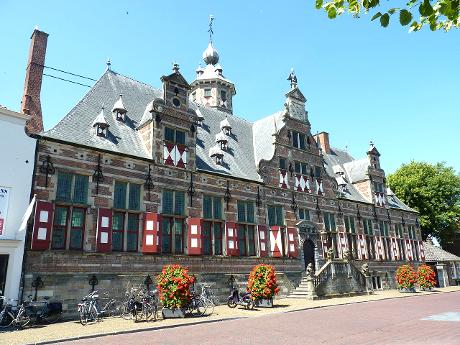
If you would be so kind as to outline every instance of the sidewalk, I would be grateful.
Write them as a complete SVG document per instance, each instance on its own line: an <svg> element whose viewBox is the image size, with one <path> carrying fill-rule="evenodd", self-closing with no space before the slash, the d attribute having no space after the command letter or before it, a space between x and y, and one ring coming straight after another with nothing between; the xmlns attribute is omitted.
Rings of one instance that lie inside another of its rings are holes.
<svg viewBox="0 0 460 345"><path fill-rule="evenodd" d="M262 308L251 310L246 310L242 308L231 309L224 305L215 308L213 315L204 317L191 317L183 319L172 319L135 323L131 320L126 320L119 318L108 318L101 322L84 326L75 320L52 325L40 326L24 330L0 332L0 344L22 344L47 343L60 340L114 334L134 332L144 330L178 327L185 325L208 322L219 322L228 319L254 317L278 313L290 312L299 310L355 303L369 302L393 298L410 298L423 295L460 291L460 286L441 288L431 292L401 293L395 290L379 291L372 295L336 298L312 301L300 299L276 299L274 308Z"/></svg>

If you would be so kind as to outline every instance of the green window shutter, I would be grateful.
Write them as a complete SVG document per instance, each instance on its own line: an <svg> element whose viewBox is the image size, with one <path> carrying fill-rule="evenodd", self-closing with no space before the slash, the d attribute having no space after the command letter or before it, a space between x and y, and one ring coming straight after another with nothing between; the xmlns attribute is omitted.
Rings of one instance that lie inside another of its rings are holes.
<svg viewBox="0 0 460 345"><path fill-rule="evenodd" d="M162 209L162 213L167 214L172 214L173 212L173 191L168 190L164 190L163 192Z"/></svg>
<svg viewBox="0 0 460 345"><path fill-rule="evenodd" d="M56 207L55 211L54 224L56 226L66 226L67 218L67 211L68 211L67 207Z"/></svg>
<svg viewBox="0 0 460 345"><path fill-rule="evenodd" d="M280 206L277 206L276 209L276 224L280 226L284 225L283 210L284 209Z"/></svg>
<svg viewBox="0 0 460 345"><path fill-rule="evenodd" d="M351 233L355 234L356 230L355 231L355 226L354 217L350 216L349 219L351 229Z"/></svg>
<svg viewBox="0 0 460 345"><path fill-rule="evenodd" d="M304 134L300 134L299 137L300 141L299 139L300 145L300 149L305 149L305 136Z"/></svg>
<svg viewBox="0 0 460 345"><path fill-rule="evenodd" d="M164 136L164 138L166 141L173 142L175 141L175 134L174 129L167 127L165 127Z"/></svg>
<svg viewBox="0 0 460 345"><path fill-rule="evenodd" d="M294 169L295 173L296 173L300 174L301 172L301 163L299 162L295 162L294 165Z"/></svg>
<svg viewBox="0 0 460 345"><path fill-rule="evenodd" d="M269 226L276 225L275 211L274 206L267 206L268 219L269 225Z"/></svg>
<svg viewBox="0 0 460 345"><path fill-rule="evenodd" d="M72 179L73 175L69 173L58 172L58 176L57 187L56 196L56 200L61 201L71 201L71 195Z"/></svg>
<svg viewBox="0 0 460 345"><path fill-rule="evenodd" d="M368 221L368 223L369 235L373 235L373 224L371 219L366 220Z"/></svg>
<svg viewBox="0 0 460 345"><path fill-rule="evenodd" d="M214 219L222 219L222 202L220 197L214 197L213 201L214 209Z"/></svg>
<svg viewBox="0 0 460 345"><path fill-rule="evenodd" d="M177 144L181 144L185 145L185 133L184 131L176 130L176 136L175 141Z"/></svg>
<svg viewBox="0 0 460 345"><path fill-rule="evenodd" d="M139 210L140 208L140 202L141 186L138 184L130 184L129 187L129 209L134 210Z"/></svg>
<svg viewBox="0 0 460 345"><path fill-rule="evenodd" d="M114 194L114 208L119 209L126 209L126 199L127 183L125 182L116 181L115 183Z"/></svg>
<svg viewBox="0 0 460 345"><path fill-rule="evenodd" d="M208 196L204 196L203 199L203 217L206 219L211 219L212 217L212 197Z"/></svg>
<svg viewBox="0 0 460 345"><path fill-rule="evenodd" d="M330 221L331 227L331 231L336 231L335 215L334 214L330 214Z"/></svg>
<svg viewBox="0 0 460 345"><path fill-rule="evenodd" d="M254 203L252 202L247 202L247 216L246 218L247 222L252 223L254 223Z"/></svg>
<svg viewBox="0 0 460 345"><path fill-rule="evenodd" d="M303 220L305 216L304 211L304 209L299 208L298 211L298 216L300 220Z"/></svg>
<svg viewBox="0 0 460 345"><path fill-rule="evenodd" d="M87 203L88 187L88 176L80 175L75 175L75 181L74 188L73 201L76 203L85 204Z"/></svg>
<svg viewBox="0 0 460 345"><path fill-rule="evenodd" d="M246 220L246 207L245 203L241 201L237 201L237 206L238 218L238 222L245 222Z"/></svg>
<svg viewBox="0 0 460 345"><path fill-rule="evenodd" d="M185 213L185 193L183 192L176 191L175 194L175 205L174 214L179 215L184 215Z"/></svg>

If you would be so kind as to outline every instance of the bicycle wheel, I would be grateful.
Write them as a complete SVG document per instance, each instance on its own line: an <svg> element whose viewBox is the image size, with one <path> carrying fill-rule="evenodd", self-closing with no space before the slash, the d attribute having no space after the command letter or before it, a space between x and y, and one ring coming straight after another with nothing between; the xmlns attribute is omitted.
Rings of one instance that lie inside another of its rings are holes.
<svg viewBox="0 0 460 345"><path fill-rule="evenodd" d="M94 304L90 306L88 312L88 321L91 322L97 322L98 320L98 312L96 306Z"/></svg>
<svg viewBox="0 0 460 345"><path fill-rule="evenodd" d="M227 303L228 307L233 308L234 308L238 305L237 304L234 299L235 298L232 297L228 298Z"/></svg>
<svg viewBox="0 0 460 345"><path fill-rule="evenodd" d="M62 314L62 312L58 312L60 313L52 313L52 314L42 318L46 323L51 324L55 323L61 320Z"/></svg>
<svg viewBox="0 0 460 345"><path fill-rule="evenodd" d="M156 303L152 304L152 315L153 321L156 321L158 316L158 307Z"/></svg>
<svg viewBox="0 0 460 345"><path fill-rule="evenodd" d="M142 306L141 306L139 310L139 306L136 304L135 308L134 317L134 322L138 322L142 320L144 315L143 313Z"/></svg>
<svg viewBox="0 0 460 345"><path fill-rule="evenodd" d="M16 317L14 321L14 322L19 328L23 328L27 327L30 323L31 319L30 320L30 316L28 316L24 309L21 308Z"/></svg>
<svg viewBox="0 0 460 345"><path fill-rule="evenodd" d="M153 315L152 307L150 303L144 303L143 305L143 309L142 311L144 320L146 321L150 320L150 319Z"/></svg>
<svg viewBox="0 0 460 345"><path fill-rule="evenodd" d="M206 310L205 314L207 315L211 315L213 314L215 305L214 304L212 300L207 298L204 300L205 304Z"/></svg>
<svg viewBox="0 0 460 345"><path fill-rule="evenodd" d="M127 302L122 303L120 307L121 315L122 318L126 320L130 320L133 318L133 314L129 307L129 302L125 301Z"/></svg>
<svg viewBox="0 0 460 345"><path fill-rule="evenodd" d="M109 305L107 309L107 315L110 317L120 317L122 314L122 308L123 308L122 304L115 300L112 300Z"/></svg>
<svg viewBox="0 0 460 345"><path fill-rule="evenodd" d="M206 307L203 300L201 299L196 299L195 304L195 315L199 316L203 316L204 315L206 311Z"/></svg>
<svg viewBox="0 0 460 345"><path fill-rule="evenodd" d="M11 326L13 322L13 319L9 313L4 308L1 312L0 310L0 328L6 328Z"/></svg>
<svg viewBox="0 0 460 345"><path fill-rule="evenodd" d="M80 319L80 323L83 325L86 325L88 321L87 305L83 305L83 304L78 306L78 310Z"/></svg>

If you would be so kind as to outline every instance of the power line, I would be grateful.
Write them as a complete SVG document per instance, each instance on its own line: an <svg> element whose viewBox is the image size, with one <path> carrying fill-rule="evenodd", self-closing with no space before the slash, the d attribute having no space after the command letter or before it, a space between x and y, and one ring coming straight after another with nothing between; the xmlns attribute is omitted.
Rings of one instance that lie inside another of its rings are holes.
<svg viewBox="0 0 460 345"><path fill-rule="evenodd" d="M57 79L71 83L91 88L91 86L89 85L84 84L77 82L66 79L51 75L44 73L42 74L45 76L46 76Z"/></svg>
<svg viewBox="0 0 460 345"><path fill-rule="evenodd" d="M84 76L74 73L66 71L56 68L50 66L40 65L42 64L33 63L40 67L41 67L49 69L63 73L67 74L81 78L90 80L95 82L98 81L94 79L89 77Z"/></svg>

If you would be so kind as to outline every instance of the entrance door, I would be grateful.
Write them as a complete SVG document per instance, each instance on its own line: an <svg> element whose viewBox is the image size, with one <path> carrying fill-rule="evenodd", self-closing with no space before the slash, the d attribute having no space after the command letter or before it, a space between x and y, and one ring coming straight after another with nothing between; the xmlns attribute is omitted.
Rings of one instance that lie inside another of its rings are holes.
<svg viewBox="0 0 460 345"><path fill-rule="evenodd" d="M309 263L311 263L313 267L313 272L317 271L316 270L315 265L314 245L314 244L311 239L306 239L304 242L303 246L303 250L305 267L306 268Z"/></svg>
<svg viewBox="0 0 460 345"><path fill-rule="evenodd" d="M5 291L6 279L7 274L7 270L9 255L0 255L0 296L4 296Z"/></svg>

